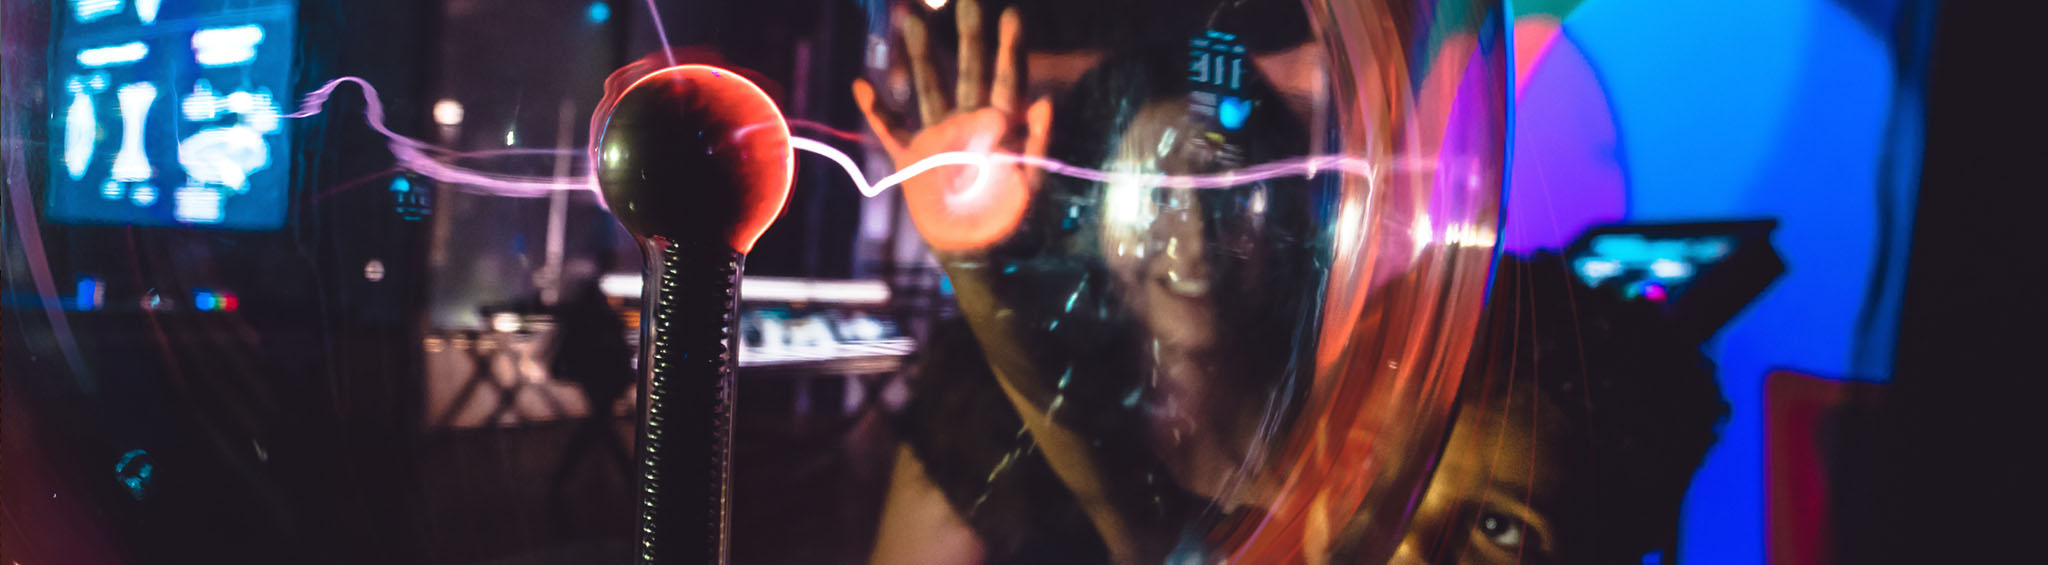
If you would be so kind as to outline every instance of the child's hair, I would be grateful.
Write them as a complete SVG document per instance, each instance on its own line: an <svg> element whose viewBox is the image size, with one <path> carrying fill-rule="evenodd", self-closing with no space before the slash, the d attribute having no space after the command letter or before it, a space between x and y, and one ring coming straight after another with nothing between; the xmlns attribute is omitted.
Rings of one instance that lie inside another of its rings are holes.
<svg viewBox="0 0 2048 565"><path fill-rule="evenodd" d="M1715 380L1713 368L1696 339L1689 338L1655 305L1593 290L1580 283L1559 255L1543 253L1527 258L1502 257L1496 270L1481 342L1487 356L1476 359L1463 398L1484 399L1480 386L1500 390L1504 378L1513 383L1509 401L1541 401L1562 409L1571 427L1564 465L1552 471L1565 477L1568 503L1558 521L1570 523L1578 539L1565 540L1574 563L1639 563L1644 553L1670 549L1675 543L1681 503L1693 474L1716 439L1717 428L1728 412Z"/></svg>

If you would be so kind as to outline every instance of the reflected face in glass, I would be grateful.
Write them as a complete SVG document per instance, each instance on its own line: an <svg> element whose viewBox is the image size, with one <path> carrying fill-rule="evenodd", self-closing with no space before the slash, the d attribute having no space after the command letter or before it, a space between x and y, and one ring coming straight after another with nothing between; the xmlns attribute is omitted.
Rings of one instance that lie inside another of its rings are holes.
<svg viewBox="0 0 2048 565"><path fill-rule="evenodd" d="M1142 191L1110 195L1119 200L1130 199L1138 202L1118 205L1139 207L1148 220L1145 227L1107 236L1105 248L1111 250L1107 260L1122 289L1133 296L1132 308L1161 349L1178 355L1206 351L1216 346L1217 298L1206 253L1201 202L1185 191ZM1112 194L1123 190L1111 187Z"/></svg>
<svg viewBox="0 0 2048 565"><path fill-rule="evenodd" d="M1162 188L1143 182L1110 182L1102 189L1101 250L1121 290L1130 296L1135 313L1163 354L1194 355L1216 352L1220 305L1233 280L1257 280L1263 259L1255 245L1232 245L1236 242L1257 241L1265 187L1249 187L1203 190ZM1225 148L1188 115L1186 98L1155 102L1139 112L1119 142L1106 168L1112 172L1138 174L1198 174L1214 172ZM1241 200L1255 204L1250 208L1221 209L1217 204Z"/></svg>
<svg viewBox="0 0 2048 565"><path fill-rule="evenodd" d="M1265 185L1215 189L1164 189L1138 178L1106 183L1100 189L1099 249L1108 272L1150 350L1145 414L1152 420L1154 441L1181 484L1211 495L1245 459L1266 393L1283 368L1256 352L1273 345L1242 337L1255 328L1237 327L1253 322L1241 312L1252 302L1243 292L1254 287L1281 293L1280 287L1264 283L1275 257L1257 242L1273 243L1265 235ZM1189 113L1187 97L1167 97L1139 109L1112 147L1105 168L1115 173L1188 175L1217 172L1228 148ZM1288 327L1261 327L1269 333L1284 334Z"/></svg>
<svg viewBox="0 0 2048 565"><path fill-rule="evenodd" d="M1461 409L1447 446L1393 564L1533 564L1557 562L1565 529L1571 526L1559 507L1570 494L1562 465L1570 432L1562 410L1528 389L1517 387L1504 399L1500 390Z"/></svg>

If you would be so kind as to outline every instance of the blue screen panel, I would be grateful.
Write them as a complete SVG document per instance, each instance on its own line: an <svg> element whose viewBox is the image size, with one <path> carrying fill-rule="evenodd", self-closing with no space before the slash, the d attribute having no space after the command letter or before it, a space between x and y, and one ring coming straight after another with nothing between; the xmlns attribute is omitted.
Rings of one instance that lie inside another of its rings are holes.
<svg viewBox="0 0 2048 565"><path fill-rule="evenodd" d="M66 0L58 3L50 98L53 103L51 182L45 211L53 221L70 223L148 225L257 230L279 229L288 207L290 141L281 118L291 104L296 1L290 0Z"/></svg>

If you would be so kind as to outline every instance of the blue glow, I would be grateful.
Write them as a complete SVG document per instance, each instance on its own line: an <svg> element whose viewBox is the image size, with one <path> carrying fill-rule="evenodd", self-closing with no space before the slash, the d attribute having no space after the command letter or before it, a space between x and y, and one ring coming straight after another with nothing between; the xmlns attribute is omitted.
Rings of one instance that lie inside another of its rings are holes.
<svg viewBox="0 0 2048 565"><path fill-rule="evenodd" d="M608 3L601 1L591 3L587 10L587 17L592 24L602 24L606 22L610 19L612 11Z"/></svg>
<svg viewBox="0 0 2048 565"><path fill-rule="evenodd" d="M100 68L130 64L137 62L145 58L149 52L148 46L144 43L137 41L122 44L86 49L79 52L76 57L79 64L85 68Z"/></svg>
<svg viewBox="0 0 2048 565"><path fill-rule="evenodd" d="M1580 274L1588 286L1598 287L1602 282L1621 273L1623 269L1621 263L1613 260L1604 259L1582 258L1577 261Z"/></svg>
<svg viewBox="0 0 2048 565"><path fill-rule="evenodd" d="M74 19L81 23L90 23L121 11L122 0L71 0L74 11Z"/></svg>
<svg viewBox="0 0 2048 565"><path fill-rule="evenodd" d="M74 98L66 111L64 145L62 158L66 170L73 182L82 179L89 165L96 143L98 123L93 96L89 85L73 77L68 86Z"/></svg>
<svg viewBox="0 0 2048 565"><path fill-rule="evenodd" d="M401 218L408 221L417 221L431 213L431 206L427 199L427 193L423 190L415 190L415 185L404 176L394 177L390 184L389 189L395 201L394 208Z"/></svg>
<svg viewBox="0 0 2048 565"><path fill-rule="evenodd" d="M145 497L152 478L154 465L152 459L146 451L141 449L134 449L125 453L117 460L114 471L118 483L122 485L134 499L141 500Z"/></svg>
<svg viewBox="0 0 2048 565"><path fill-rule="evenodd" d="M236 193L246 192L247 176L271 165L269 147L261 133L252 128L238 125L203 129L179 143L179 162L193 182L209 185L217 185Z"/></svg>
<svg viewBox="0 0 2048 565"><path fill-rule="evenodd" d="M1663 565L1664 560L1662 551L1652 551L1646 553L1641 556L1641 565Z"/></svg>
<svg viewBox="0 0 2048 565"><path fill-rule="evenodd" d="M77 309L83 311L89 311L96 310L102 302L101 284L98 279L91 277L80 277L77 283L77 288L74 303Z"/></svg>
<svg viewBox="0 0 2048 565"><path fill-rule="evenodd" d="M1218 116L1220 124L1228 131L1237 131L1244 125L1252 109L1252 104L1250 100L1225 96L1218 105Z"/></svg>
<svg viewBox="0 0 2048 565"><path fill-rule="evenodd" d="M1597 236L1591 239L1589 255L1573 260L1579 275L1589 286L1598 286L1605 281L1632 271L1648 271L1651 276L1663 281L1679 283L1693 276L1702 265L1712 264L1724 257L1732 246L1727 236L1673 239L1649 239L1640 235L1623 233Z"/></svg>
<svg viewBox="0 0 2048 565"><path fill-rule="evenodd" d="M1689 277L1693 272L1692 264L1667 258L1660 258L1651 263L1650 270L1657 277L1663 279L1679 279Z"/></svg>
<svg viewBox="0 0 2048 565"><path fill-rule="evenodd" d="M110 181L124 183L144 182L156 174L144 150L145 128L149 112L158 94L156 86L147 82L136 82L122 86L117 93L119 113L122 121L122 144L116 155L110 174Z"/></svg>
<svg viewBox="0 0 2048 565"><path fill-rule="evenodd" d="M183 115L187 121L198 122L211 121L218 118L226 109L227 100L218 96L212 89L209 81L200 78L196 83L191 93L187 95L182 104Z"/></svg>
<svg viewBox="0 0 2048 565"><path fill-rule="evenodd" d="M290 147L276 93L288 93L293 85L297 1L288 0L238 0L234 2L164 2L160 0L67 0L60 5L74 13L63 18L92 21L91 25L59 26L53 39L52 100L50 188L45 197L46 214L56 222L137 225L176 225L268 230L282 226L289 201L286 160Z"/></svg>
<svg viewBox="0 0 2048 565"><path fill-rule="evenodd" d="M211 311L216 310L219 306L219 301L217 296L212 292L205 290L195 290L193 300L195 309L202 311Z"/></svg>
<svg viewBox="0 0 2048 565"><path fill-rule="evenodd" d="M174 196L175 203L174 216L177 221L184 223L209 224L221 222L225 216L223 198L220 192L210 188L188 184L177 191Z"/></svg>
<svg viewBox="0 0 2048 565"><path fill-rule="evenodd" d="M191 44L195 60L203 67L222 67L246 64L255 59L257 46L264 40L264 28L256 24L229 27L201 29L193 34Z"/></svg>
<svg viewBox="0 0 2048 565"><path fill-rule="evenodd" d="M1763 436L1764 378L1772 368L1795 367L1818 374L1848 376L1859 335L1857 321L1870 286L1877 232L1878 198L1911 198L1878 189L1883 134L1896 82L1885 30L1866 27L1839 2L1816 0L1683 0L1675 2L1584 2L1564 20L1564 27L1598 72L1612 105L1628 175L1628 221L1646 222L1771 216L1781 222L1772 239L1788 271L1706 345L1732 413L1687 495L1677 554L1663 557L1673 562L1753 565L1766 562ZM1873 365L1860 377L1886 379L1887 365ZM1899 303L1892 299L1879 307L1895 311ZM1901 246L1890 264L1905 262Z"/></svg>

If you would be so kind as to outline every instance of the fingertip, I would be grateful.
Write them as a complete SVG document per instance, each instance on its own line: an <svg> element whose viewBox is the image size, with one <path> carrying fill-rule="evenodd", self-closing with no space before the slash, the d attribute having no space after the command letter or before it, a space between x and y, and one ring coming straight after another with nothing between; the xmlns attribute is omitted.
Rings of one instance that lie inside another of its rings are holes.
<svg viewBox="0 0 2048 565"><path fill-rule="evenodd" d="M851 90L853 95L858 106L865 110L871 107L874 99L874 90L871 84L863 78L856 78L852 81Z"/></svg>
<svg viewBox="0 0 2048 565"><path fill-rule="evenodd" d="M1049 129L1053 109L1050 97L1046 96L1040 96L1026 109L1026 116L1027 124L1035 130Z"/></svg>
<svg viewBox="0 0 2048 565"><path fill-rule="evenodd" d="M1007 38L1014 37L1020 34L1022 25L1021 15L1017 7L1011 6L1004 9L1000 17L999 24L999 30L1003 37Z"/></svg>
<svg viewBox="0 0 2048 565"><path fill-rule="evenodd" d="M903 35L909 48L920 52L924 49L925 31L924 23L921 18L905 11L900 14L902 18L901 26Z"/></svg>

